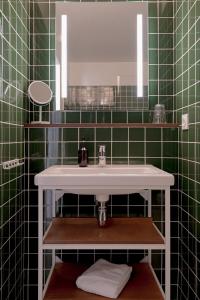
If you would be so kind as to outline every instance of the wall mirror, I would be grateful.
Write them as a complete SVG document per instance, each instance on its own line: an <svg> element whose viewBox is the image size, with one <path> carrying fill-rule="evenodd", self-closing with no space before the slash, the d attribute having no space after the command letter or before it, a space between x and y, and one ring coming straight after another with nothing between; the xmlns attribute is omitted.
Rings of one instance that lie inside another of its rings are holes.
<svg viewBox="0 0 200 300"><path fill-rule="evenodd" d="M148 4L140 2L56 2L56 110L127 110L148 109L148 40L147 36Z"/></svg>

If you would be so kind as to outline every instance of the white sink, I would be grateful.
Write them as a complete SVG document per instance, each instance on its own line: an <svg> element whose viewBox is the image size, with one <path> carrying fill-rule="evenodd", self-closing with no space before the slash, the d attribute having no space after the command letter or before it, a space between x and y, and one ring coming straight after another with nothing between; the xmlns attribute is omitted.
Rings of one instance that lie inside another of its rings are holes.
<svg viewBox="0 0 200 300"><path fill-rule="evenodd" d="M169 186L174 184L174 176L151 165L108 165L104 167L101 167L94 165L86 167L81 167L74 165L56 165L51 167L50 167L35 176L35 184L47 188L51 188L64 189L67 193L84 194L92 194L96 195L99 201L105 201L105 198L108 198L108 195L119 194L127 194L137 192L141 190L150 188L161 189L165 186ZM107 196L102 198L101 196Z"/></svg>
<svg viewBox="0 0 200 300"><path fill-rule="evenodd" d="M87 167L59 166L54 166L50 169L49 167L48 172L51 172L51 174L55 173L59 175L63 175L78 176L82 177L83 176L110 176L115 176L115 177L120 175L124 176L125 175L133 175L133 173L138 174L150 174L154 173L154 174L158 172L158 169L153 168L150 166L144 165L146 166L117 166L115 165L113 166L108 165L104 167L92 166Z"/></svg>

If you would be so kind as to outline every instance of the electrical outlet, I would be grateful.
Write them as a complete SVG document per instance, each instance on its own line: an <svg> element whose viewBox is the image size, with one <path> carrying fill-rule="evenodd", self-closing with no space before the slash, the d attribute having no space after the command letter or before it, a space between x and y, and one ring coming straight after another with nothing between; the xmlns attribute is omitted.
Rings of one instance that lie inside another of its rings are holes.
<svg viewBox="0 0 200 300"><path fill-rule="evenodd" d="M182 123L181 127L182 125L182 130L188 130L189 128L189 115L187 114L183 114L182 117Z"/></svg>

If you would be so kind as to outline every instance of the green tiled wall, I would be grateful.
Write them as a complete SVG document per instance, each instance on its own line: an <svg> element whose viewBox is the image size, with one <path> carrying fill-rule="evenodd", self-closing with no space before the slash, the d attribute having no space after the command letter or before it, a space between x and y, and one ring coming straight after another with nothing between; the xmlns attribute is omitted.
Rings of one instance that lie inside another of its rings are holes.
<svg viewBox="0 0 200 300"><path fill-rule="evenodd" d="M180 123L182 113L189 113L190 127L189 131L179 131L172 129L85 129L26 129L26 155L27 159L26 172L29 176L24 177L23 167L4 172L0 164L1 186L1 245L2 299L37 299L37 195L33 180L34 175L47 166L57 163L76 163L78 146L82 135L86 135L90 156L90 163L97 162L97 148L99 143L106 143L108 162L119 163L151 163L168 171L178 175L177 184L172 191L172 299L189 300L199 300L199 280L200 264L199 260L200 206L200 105L198 97L200 93L200 29L200 0L150 1L148 2L149 12L149 105L150 111L157 102L163 103L170 112L174 111ZM29 0L1 0L0 5L0 138L1 162L13 158L24 158L24 137L23 124L26 120L27 114L26 108L29 103L29 111L36 110L27 100L26 90L30 72L30 78L45 81L50 85L55 95L55 0L31 1L30 20L29 16ZM50 107L45 108L44 118L50 117L51 121L84 123L91 122L107 123L132 122L151 122L151 113L146 111L128 112L47 112L53 108L53 101ZM124 195L122 198L110 199L109 211L111 215L141 216L145 211L145 203L141 198ZM64 215L74 216L95 215L94 198L74 197L68 195L60 209ZM112 259L116 262L127 258L127 251L118 253L112 252ZM25 287L23 292L23 270L24 245L26 246ZM128 253L129 261L137 260L144 253ZM162 206L159 193L154 195L156 208ZM91 253L79 253L80 260L91 258ZM31 25L30 54L30 69L29 68L29 19ZM77 253L71 252L67 254L72 260L77 260ZM156 212L157 225L162 227L162 221ZM95 253L109 259L110 253ZM173 120L173 113L167 115L168 122ZM23 192L24 178L26 186L25 199ZM29 120L38 115L29 114ZM24 244L25 235L30 238ZM25 232L24 219L28 225ZM177 197L177 186L179 191L179 197Z"/></svg>
<svg viewBox="0 0 200 300"><path fill-rule="evenodd" d="M187 0L183 1L175 1L175 79L175 103L177 115L177 120L181 123L181 115L185 113L189 113L189 130L184 131L180 130L179 135L179 189L180 193L179 200L179 232L180 240L179 247L180 251L179 262L179 268L180 272L179 279L179 293L180 299L199 299L199 295L200 278L199 280L200 268L199 252L200 246L200 154L200 103L199 99L200 91L200 29L200 1L196 0L191 1Z"/></svg>
<svg viewBox="0 0 200 300"><path fill-rule="evenodd" d="M23 125L26 119L27 114L26 107L26 93L29 76L28 70L29 66L29 1L21 0L17 1L11 0L1 0L0 3L0 157L0 205L1 237L0 244L1 252L1 287L1 299L23 299L24 257L24 238L25 234L24 217L24 190L23 186L24 176L24 170L23 166L7 170L2 170L2 162L17 158L24 159L24 130Z"/></svg>

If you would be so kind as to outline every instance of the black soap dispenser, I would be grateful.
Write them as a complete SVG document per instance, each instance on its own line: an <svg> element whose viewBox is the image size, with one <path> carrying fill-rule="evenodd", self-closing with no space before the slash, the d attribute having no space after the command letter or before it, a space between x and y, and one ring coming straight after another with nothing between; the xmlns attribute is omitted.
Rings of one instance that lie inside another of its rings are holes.
<svg viewBox="0 0 200 300"><path fill-rule="evenodd" d="M88 163L88 149L86 147L85 142L85 138L83 138L78 151L78 161L79 167L87 167Z"/></svg>

